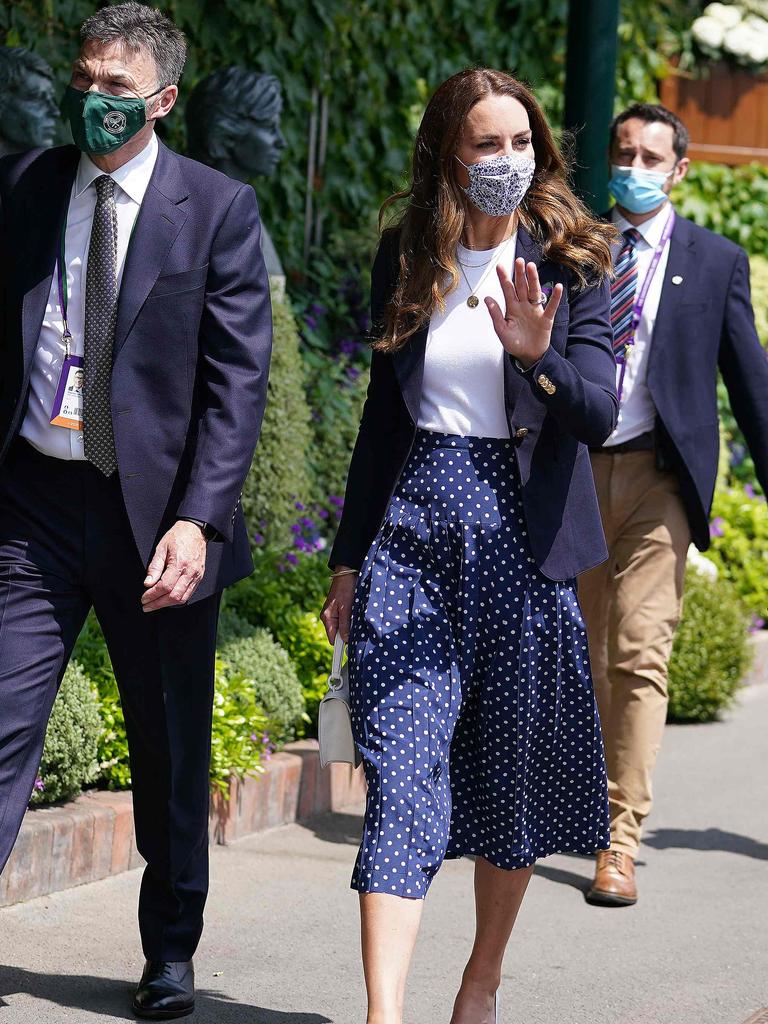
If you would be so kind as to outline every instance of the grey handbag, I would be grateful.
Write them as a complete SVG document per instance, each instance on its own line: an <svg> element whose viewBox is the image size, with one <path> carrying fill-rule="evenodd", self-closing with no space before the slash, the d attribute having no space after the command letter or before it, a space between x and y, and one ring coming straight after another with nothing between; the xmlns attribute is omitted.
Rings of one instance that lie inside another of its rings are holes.
<svg viewBox="0 0 768 1024"><path fill-rule="evenodd" d="M318 734L320 761L322 769L332 763L349 763L356 767L360 764L361 758L353 739L350 708L348 669L346 662L342 667L345 645L339 633L337 633L334 648L332 668L328 681L328 689L319 706L318 719Z"/></svg>

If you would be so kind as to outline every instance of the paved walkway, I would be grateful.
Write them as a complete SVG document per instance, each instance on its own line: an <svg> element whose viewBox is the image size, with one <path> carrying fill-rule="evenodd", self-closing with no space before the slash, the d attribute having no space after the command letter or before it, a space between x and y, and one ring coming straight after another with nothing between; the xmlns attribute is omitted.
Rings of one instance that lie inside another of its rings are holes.
<svg viewBox="0 0 768 1024"><path fill-rule="evenodd" d="M768 758L768 686L750 688L728 721L710 727L669 727L657 776L658 801L639 867L641 902L634 908L615 910L588 907L581 896L592 863L580 858L552 857L537 869L505 965L503 1024L739 1024L768 1002ZM198 1024L364 1024L363 993L358 961L356 900L347 887L361 820L357 811L318 819L311 828L293 826L214 851L207 927L197 960ZM0 1024L84 1024L127 1020L131 988L141 969L134 923L139 873L132 873L0 911L0 1010ZM470 940L472 866L467 862L447 863L431 891L408 995L407 1024L447 1024L453 992Z"/></svg>

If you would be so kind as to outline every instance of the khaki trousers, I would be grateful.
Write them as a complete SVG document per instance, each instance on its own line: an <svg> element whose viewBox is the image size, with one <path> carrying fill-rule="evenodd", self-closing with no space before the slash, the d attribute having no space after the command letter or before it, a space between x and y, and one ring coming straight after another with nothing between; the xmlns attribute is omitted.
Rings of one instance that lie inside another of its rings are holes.
<svg viewBox="0 0 768 1024"><path fill-rule="evenodd" d="M580 576L578 593L587 627L591 663L606 752L611 820L611 848L635 856L639 847L642 825L652 806L652 773L663 734L668 702L668 663L682 607L686 555L690 542L690 531L674 473L656 470L654 453L642 451L617 454L598 452L591 455L594 476L609 553L608 561Z"/></svg>

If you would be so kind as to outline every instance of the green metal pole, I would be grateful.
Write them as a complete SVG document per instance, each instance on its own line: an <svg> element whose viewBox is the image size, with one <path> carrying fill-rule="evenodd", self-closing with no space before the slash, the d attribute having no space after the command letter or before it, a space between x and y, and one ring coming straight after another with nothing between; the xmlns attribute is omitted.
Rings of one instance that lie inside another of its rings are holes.
<svg viewBox="0 0 768 1024"><path fill-rule="evenodd" d="M607 188L608 173L607 158L608 130L613 114L618 40L619 0L569 0L564 127L576 134L574 180L577 192L595 212L603 213L609 206Z"/></svg>

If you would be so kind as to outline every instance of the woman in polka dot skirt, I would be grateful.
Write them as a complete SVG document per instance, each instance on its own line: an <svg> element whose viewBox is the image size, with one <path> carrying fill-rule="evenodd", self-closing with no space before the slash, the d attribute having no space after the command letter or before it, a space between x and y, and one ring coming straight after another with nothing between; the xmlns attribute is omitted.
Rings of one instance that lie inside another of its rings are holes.
<svg viewBox="0 0 768 1024"><path fill-rule="evenodd" d="M398 212L397 224L384 231L372 274L373 355L370 386L349 473L344 512L330 558L334 579L322 614L331 642L339 629L348 641L353 724L368 783L367 811L351 886L360 893L364 969L369 1001L368 1024L400 1024L405 982L425 895L444 858L475 857L476 928L474 945L457 994L450 1024L495 1024L503 955L536 859L558 852L592 853L609 845L605 767L575 576L607 557L586 447L601 444L615 426L617 406L609 308L612 228L596 221L568 189L564 164L542 112L531 93L507 74L475 68L444 82L429 103L416 140L411 185L384 204Z"/></svg>

